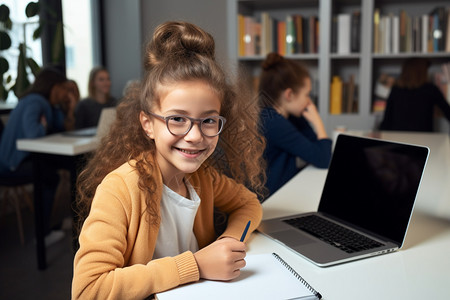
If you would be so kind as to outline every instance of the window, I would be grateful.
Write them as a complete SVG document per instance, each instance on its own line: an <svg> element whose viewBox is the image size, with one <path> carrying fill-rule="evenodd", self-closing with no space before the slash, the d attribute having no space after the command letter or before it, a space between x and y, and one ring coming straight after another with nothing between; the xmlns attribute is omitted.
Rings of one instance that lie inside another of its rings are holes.
<svg viewBox="0 0 450 300"><path fill-rule="evenodd" d="M6 50L2 54L7 60L9 64L9 71L5 74L5 78L10 75L14 81L17 75L18 60L19 54L19 43L25 43L26 45L27 56L32 58L40 65L42 65L42 56L41 43L40 39L34 41L32 37L34 31L38 26L38 16L31 18L27 18L25 14L25 9L30 0L3 0L2 2L10 9L10 18L12 22L12 29L8 32L11 38L12 43L10 48ZM17 98L12 91L8 93L7 103L13 103L17 102ZM32 74L29 79L32 83L34 79ZM8 87L9 89L14 83L13 81Z"/></svg>
<svg viewBox="0 0 450 300"><path fill-rule="evenodd" d="M88 79L90 70L95 66L99 64L97 55L99 48L96 42L96 34L98 27L97 23L93 22L99 19L96 15L98 10L95 5L98 1L86 0L62 0L63 17L64 27L64 38L66 50L66 71L67 77L76 81L80 90L81 97L87 97L88 91Z"/></svg>

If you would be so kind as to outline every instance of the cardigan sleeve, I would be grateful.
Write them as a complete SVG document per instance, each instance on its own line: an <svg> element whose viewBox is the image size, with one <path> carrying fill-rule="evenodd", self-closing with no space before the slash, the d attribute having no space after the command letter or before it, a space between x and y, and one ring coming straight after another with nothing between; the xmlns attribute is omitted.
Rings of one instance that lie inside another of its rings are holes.
<svg viewBox="0 0 450 300"><path fill-rule="evenodd" d="M224 237L232 237L239 240L248 221L252 221L245 240L247 240L250 235L260 224L262 217L262 207L256 195L245 187L244 185L238 183L225 175L219 173L212 168L207 168L211 174L213 179L214 197L214 205L228 214L228 222L227 227L224 232L219 238Z"/></svg>
<svg viewBox="0 0 450 300"><path fill-rule="evenodd" d="M152 260L153 251L155 246L158 226L149 224L141 207L140 192L129 190L123 178L119 176L107 176L97 190L93 201L90 213L84 224L79 239L80 247L74 258L74 275L72 285L72 299L143 299L154 293L166 290L188 282L197 281L199 277L199 272L193 253L188 251L174 257L168 257Z"/></svg>

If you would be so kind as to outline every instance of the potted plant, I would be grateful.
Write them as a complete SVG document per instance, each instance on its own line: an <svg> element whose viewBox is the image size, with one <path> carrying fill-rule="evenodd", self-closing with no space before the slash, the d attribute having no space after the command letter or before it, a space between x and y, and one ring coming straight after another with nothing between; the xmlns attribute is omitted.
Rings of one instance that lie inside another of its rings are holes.
<svg viewBox="0 0 450 300"><path fill-rule="evenodd" d="M5 101L10 91L13 91L17 98L30 86L29 75L35 76L39 71L40 67L33 58L28 56L26 34L26 27L36 23L31 21L22 23L24 35L18 45L17 70L15 78L8 74L10 64L4 56L0 53L0 76L1 80L0 91L0 101ZM39 22L39 26L33 31L33 41L40 38L44 27L50 25L55 26L55 32L52 41L52 54L51 56L52 62L59 62L63 56L64 51L63 32L62 22L58 20L56 13L50 7L41 6L40 2L31 2L27 4L25 11L27 18L31 18L40 15ZM8 49L13 45L9 33L11 31L13 24L10 18L10 11L8 6L3 3L0 7L0 50L3 51ZM46 10L46 19L42 18L42 14L40 14L42 7Z"/></svg>

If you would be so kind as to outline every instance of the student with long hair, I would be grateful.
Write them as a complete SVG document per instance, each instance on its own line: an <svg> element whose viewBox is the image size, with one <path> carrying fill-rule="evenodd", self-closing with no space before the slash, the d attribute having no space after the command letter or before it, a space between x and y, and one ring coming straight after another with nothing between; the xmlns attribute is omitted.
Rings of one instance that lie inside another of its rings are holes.
<svg viewBox="0 0 450 300"><path fill-rule="evenodd" d="M19 98L18 104L11 113L0 138L0 176L6 176L10 178L19 177L32 177L33 170L29 152L18 150L16 144L18 139L29 139L38 138L50 134L74 129L74 109L79 97L72 84L60 70L54 67L44 67L37 75L32 85ZM42 176L44 184L43 192L44 206L44 218L46 234L50 234L50 218L55 194L59 179L57 172L59 166L51 161L40 161L45 167Z"/></svg>
<svg viewBox="0 0 450 300"><path fill-rule="evenodd" d="M327 168L331 158L331 141L328 137L322 120L315 106L310 97L312 83L308 70L298 62L284 57L276 53L269 53L263 62L258 91L259 99L262 109L261 113L262 131L266 139L265 158L267 162L267 181L266 185L267 191L266 198L276 191L301 170L301 166L305 163L321 168Z"/></svg>
<svg viewBox="0 0 450 300"><path fill-rule="evenodd" d="M429 81L428 76L428 70L430 66L430 61L424 58L409 58L404 61L400 76L392 88L386 103L386 107L383 120L380 125L380 130L409 131L415 131L432 132L435 112L435 107L439 108L447 120L450 121L450 106L438 87Z"/></svg>
<svg viewBox="0 0 450 300"><path fill-rule="evenodd" d="M78 205L83 223L79 238L80 247L75 256L72 289L72 299L142 299L158 292L201 279L229 280L239 276L241 268L245 266L246 244L239 240L247 222L251 220L250 233L258 226L262 216L262 209L256 195L245 187L244 183L257 192L263 185L261 164L263 141L257 130L257 106L252 108L244 94L239 94L215 59L215 45L212 36L193 24L182 22L167 22L157 27L145 53L145 78L128 92L117 108L117 119L78 179ZM214 229L214 207L229 214L226 230L218 236ZM228 178L221 167L223 159L227 161ZM212 154L218 145L222 155ZM244 106L250 108L246 114L242 114Z"/></svg>
<svg viewBox="0 0 450 300"><path fill-rule="evenodd" d="M105 67L99 66L94 68L90 71L88 83L88 97L80 101L77 106L75 112L75 119L76 121L75 126L77 129L97 126L103 108L113 107L117 106L118 102L110 93L111 85L110 75L108 71Z"/></svg>

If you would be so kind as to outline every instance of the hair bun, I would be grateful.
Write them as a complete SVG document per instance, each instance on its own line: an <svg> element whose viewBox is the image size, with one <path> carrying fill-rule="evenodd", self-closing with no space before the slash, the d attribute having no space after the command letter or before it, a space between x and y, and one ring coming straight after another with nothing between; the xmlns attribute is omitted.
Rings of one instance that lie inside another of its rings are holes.
<svg viewBox="0 0 450 300"><path fill-rule="evenodd" d="M270 53L269 53L264 61L263 60L262 66L263 70L267 70L274 67L275 66L284 60L284 58L280 55L278 53L272 52Z"/></svg>
<svg viewBox="0 0 450 300"><path fill-rule="evenodd" d="M148 63L150 66L158 63L165 59L170 59L176 57L183 57L197 54L211 59L215 59L215 44L212 36L195 25L187 22L166 22L157 27L153 36L152 42L150 44Z"/></svg>

